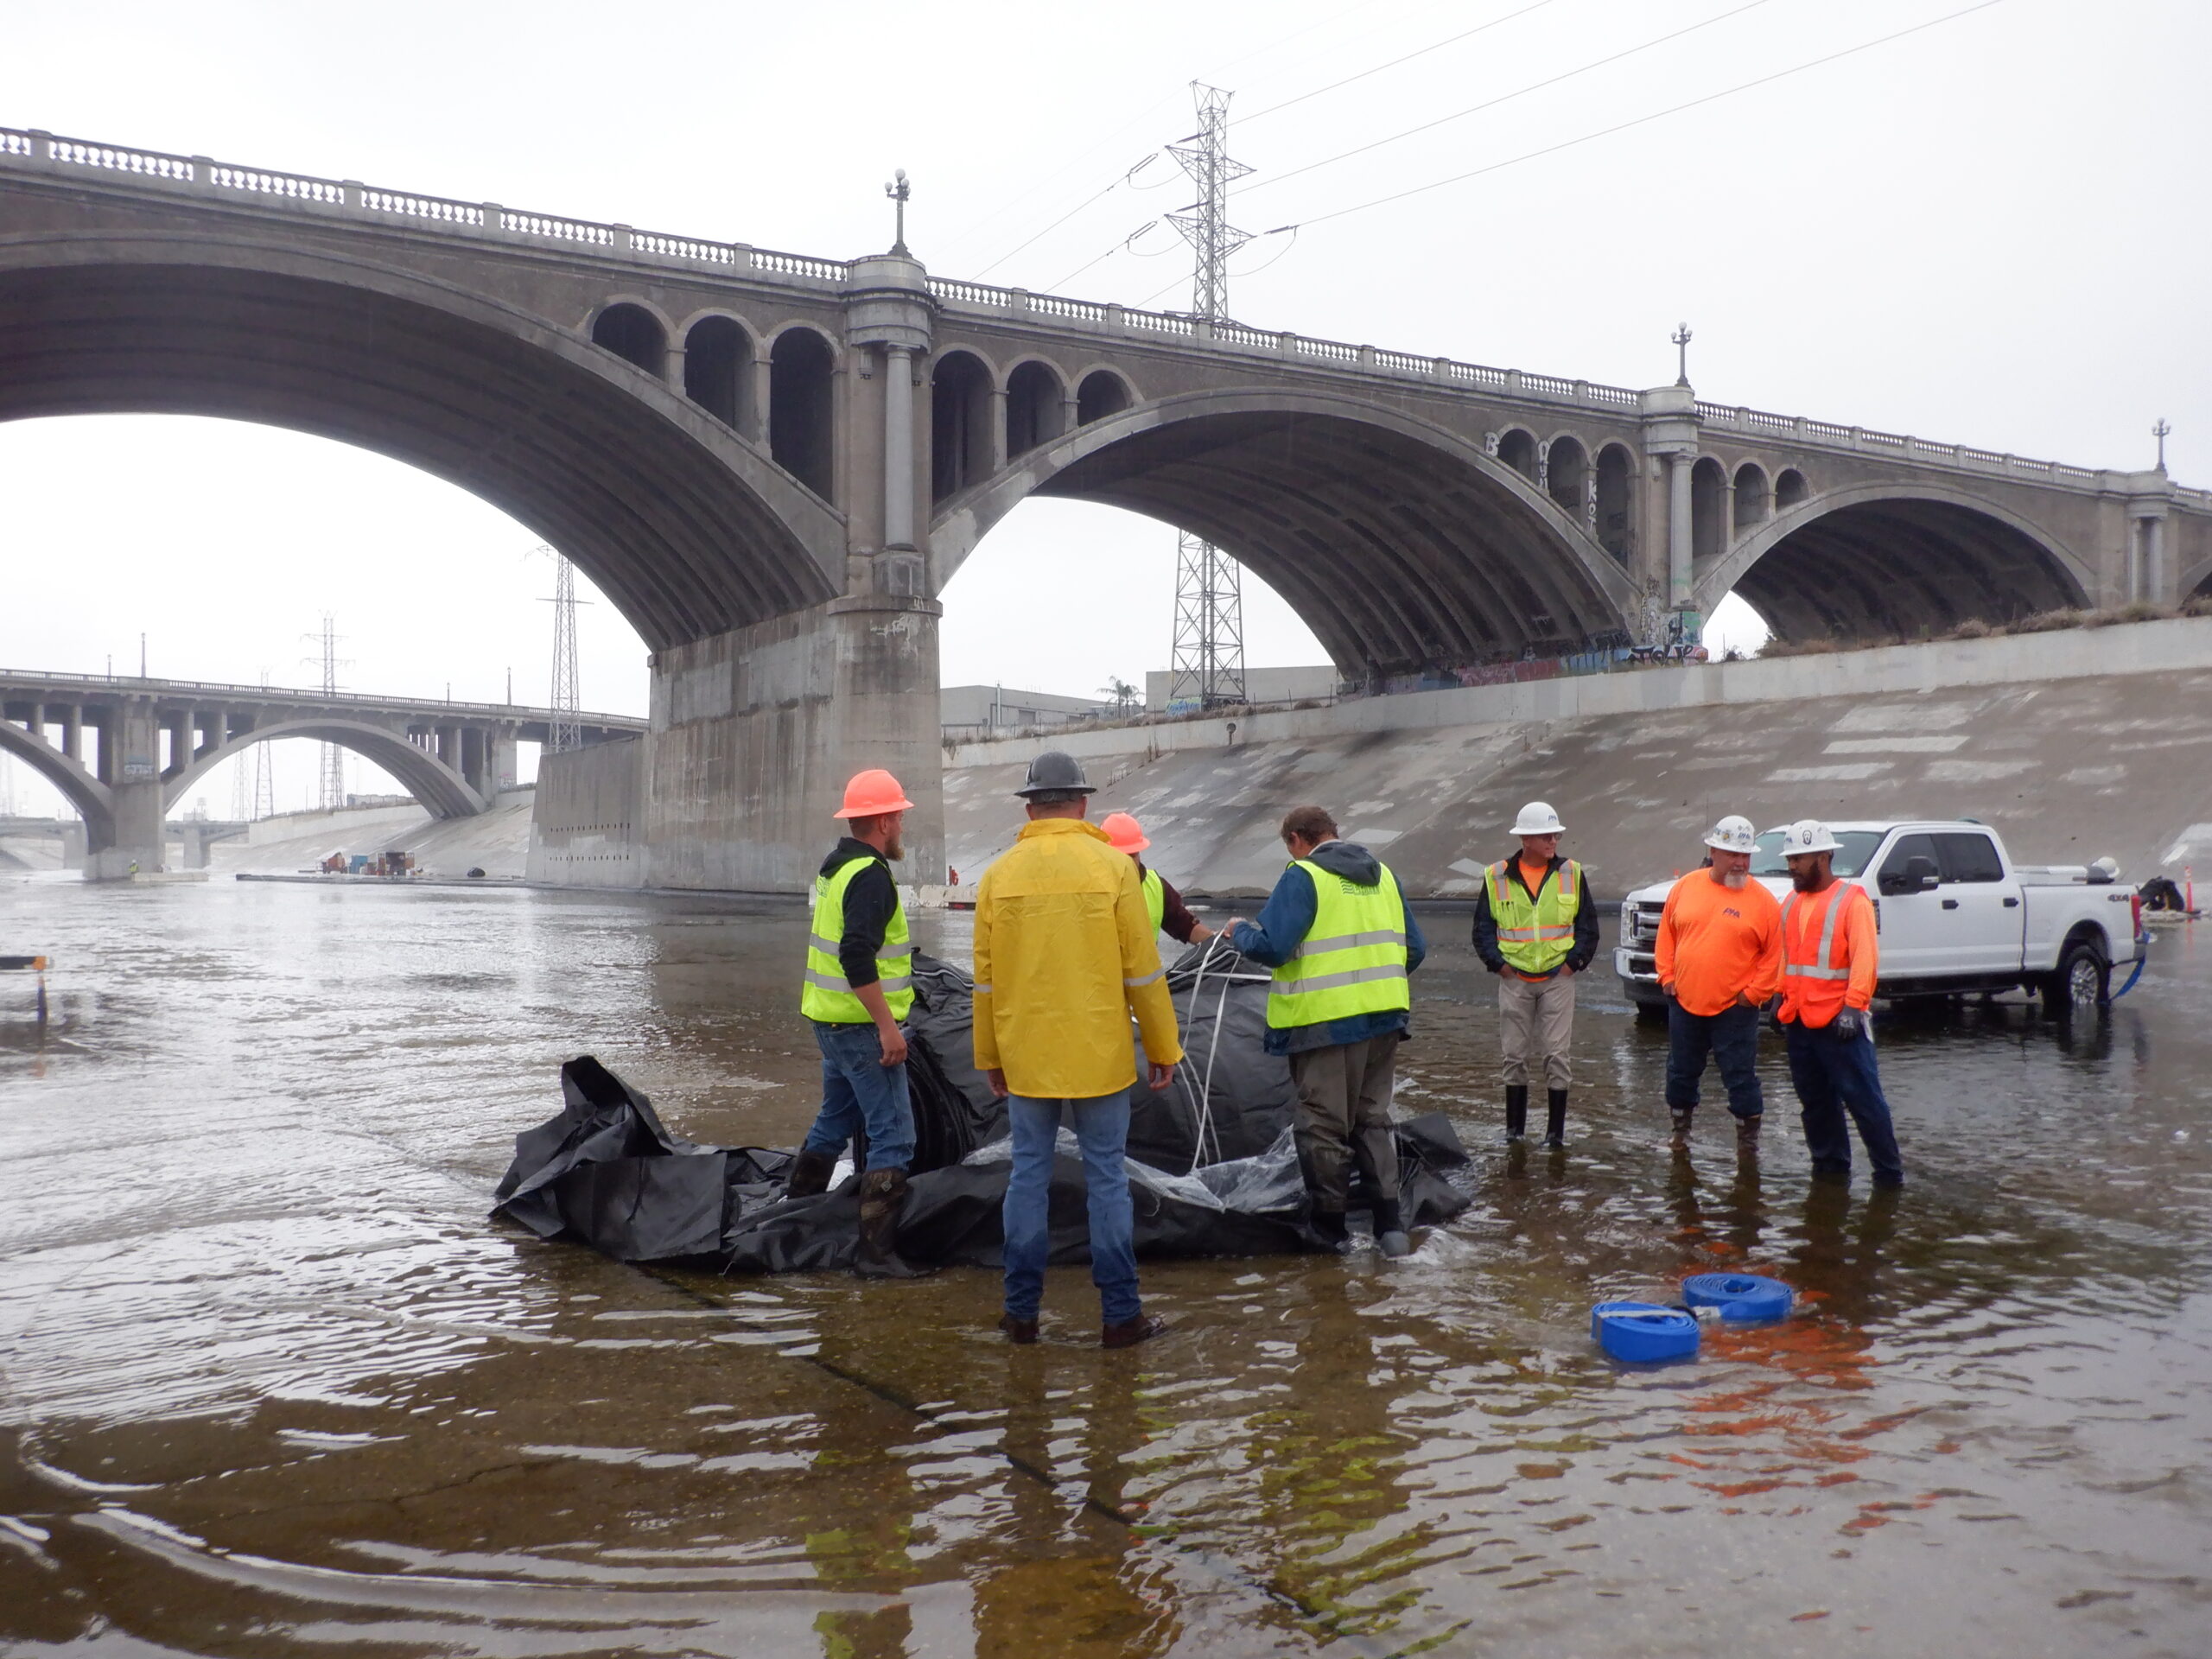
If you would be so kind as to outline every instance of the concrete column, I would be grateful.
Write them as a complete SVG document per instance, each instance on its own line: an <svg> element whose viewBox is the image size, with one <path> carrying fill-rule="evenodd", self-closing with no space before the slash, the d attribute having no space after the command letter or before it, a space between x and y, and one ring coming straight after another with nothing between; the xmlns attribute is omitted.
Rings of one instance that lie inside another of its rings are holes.
<svg viewBox="0 0 2212 1659"><path fill-rule="evenodd" d="M884 384L883 502L883 543L885 550L912 550L914 543L914 445L913 353L905 346L892 343L885 347Z"/></svg>
<svg viewBox="0 0 2212 1659"><path fill-rule="evenodd" d="M772 359L766 352L756 349L753 355L752 373L746 378L750 392L749 424L742 429L742 435L764 447L767 445L770 437L769 424Z"/></svg>
<svg viewBox="0 0 2212 1659"><path fill-rule="evenodd" d="M685 368L686 349L681 343L671 343L666 349L664 372L667 385L680 396L685 393Z"/></svg>
<svg viewBox="0 0 2212 1659"><path fill-rule="evenodd" d="M1668 510L1668 600L1670 609L1688 607L1693 595L1693 548L1692 471L1694 457L1688 451L1677 451L1667 456L1669 488Z"/></svg>
<svg viewBox="0 0 2212 1659"><path fill-rule="evenodd" d="M487 802L499 793L516 790L518 775L517 740L512 728L502 728L492 735L490 760L488 768L490 787Z"/></svg>
<svg viewBox="0 0 2212 1659"><path fill-rule="evenodd" d="M82 709L72 704L63 711L63 732L62 752L68 758L82 760Z"/></svg>
<svg viewBox="0 0 2212 1659"><path fill-rule="evenodd" d="M135 865L140 872L152 873L163 868L165 804L159 757L160 717L149 700L131 698L112 709L102 745L113 806L113 822L92 836L86 864L86 880L127 879Z"/></svg>
<svg viewBox="0 0 2212 1659"><path fill-rule="evenodd" d="M1006 467L1008 459L1007 396L1004 389L995 387L990 393L989 439L988 467L990 474L994 475Z"/></svg>
<svg viewBox="0 0 2212 1659"><path fill-rule="evenodd" d="M1061 423L1056 436L1066 435L1075 431L1079 424L1079 407L1074 387L1071 387L1064 392L1061 403Z"/></svg>
<svg viewBox="0 0 2212 1659"><path fill-rule="evenodd" d="M46 741L45 734L47 714L45 706L41 703L33 703L28 729L31 736L42 744Z"/></svg>
<svg viewBox="0 0 2212 1659"><path fill-rule="evenodd" d="M84 823L79 821L63 824L61 834L63 869L83 870L86 861L86 830Z"/></svg>

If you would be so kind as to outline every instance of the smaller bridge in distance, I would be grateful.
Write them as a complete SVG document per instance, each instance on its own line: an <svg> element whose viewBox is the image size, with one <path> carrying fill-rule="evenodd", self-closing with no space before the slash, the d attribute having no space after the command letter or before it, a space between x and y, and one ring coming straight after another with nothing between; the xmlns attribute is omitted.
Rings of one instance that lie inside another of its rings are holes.
<svg viewBox="0 0 2212 1659"><path fill-rule="evenodd" d="M60 675L0 670L0 753L22 760L56 788L84 820L89 877L120 874L107 866L163 844L163 828L193 787L212 770L255 743L296 736L333 743L373 761L436 817L461 817L483 811L515 783L517 744L549 742L557 715L550 709L157 679ZM582 743L590 744L644 733L645 719L591 713L576 717Z"/></svg>

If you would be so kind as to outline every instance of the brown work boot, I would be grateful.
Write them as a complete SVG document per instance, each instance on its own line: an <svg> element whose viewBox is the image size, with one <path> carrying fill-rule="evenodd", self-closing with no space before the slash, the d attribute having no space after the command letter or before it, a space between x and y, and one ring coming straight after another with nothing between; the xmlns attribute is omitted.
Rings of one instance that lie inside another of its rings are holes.
<svg viewBox="0 0 2212 1659"><path fill-rule="evenodd" d="M906 1171L893 1168L867 1172L861 1183L857 1245L853 1269L860 1277L877 1279L911 1279L929 1276L930 1269L911 1266L896 1254L899 1217L907 1192Z"/></svg>
<svg viewBox="0 0 2212 1659"><path fill-rule="evenodd" d="M1121 1349L1134 1346L1160 1334L1167 1329L1167 1322L1160 1316L1141 1315L1130 1320L1102 1326L1101 1347L1107 1349Z"/></svg>
<svg viewBox="0 0 2212 1659"><path fill-rule="evenodd" d="M1013 1344L1026 1345L1036 1344L1039 1338L1039 1323L1036 1318L1020 1318L1009 1312L1001 1315L997 1328L1005 1334Z"/></svg>
<svg viewBox="0 0 2212 1659"><path fill-rule="evenodd" d="M1678 1154L1687 1154L1690 1149L1690 1135L1694 1109L1673 1109L1670 1113L1672 1128L1669 1145L1670 1151Z"/></svg>
<svg viewBox="0 0 2212 1659"><path fill-rule="evenodd" d="M789 1169L787 1176L786 1198L793 1198L817 1196L826 1192L836 1166L836 1160L831 1154L803 1149L798 1154Z"/></svg>
<svg viewBox="0 0 2212 1659"><path fill-rule="evenodd" d="M1737 1148L1739 1159L1754 1159L1758 1156L1762 1114L1736 1118Z"/></svg>

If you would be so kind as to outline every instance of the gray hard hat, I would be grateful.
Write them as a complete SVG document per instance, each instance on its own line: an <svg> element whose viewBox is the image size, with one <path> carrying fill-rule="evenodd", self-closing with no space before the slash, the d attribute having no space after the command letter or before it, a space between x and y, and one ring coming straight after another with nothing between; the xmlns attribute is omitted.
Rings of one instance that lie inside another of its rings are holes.
<svg viewBox="0 0 2212 1659"><path fill-rule="evenodd" d="M1090 785L1077 760L1064 752L1048 751L1037 755L1030 764L1023 786L1014 792L1020 798L1033 799L1044 796L1063 797L1086 796L1096 791L1094 786Z"/></svg>

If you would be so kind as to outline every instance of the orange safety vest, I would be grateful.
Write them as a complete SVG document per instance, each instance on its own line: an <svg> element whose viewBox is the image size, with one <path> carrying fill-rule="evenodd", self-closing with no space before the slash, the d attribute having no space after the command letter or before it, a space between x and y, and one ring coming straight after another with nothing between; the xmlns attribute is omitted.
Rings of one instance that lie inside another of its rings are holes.
<svg viewBox="0 0 2212 1659"><path fill-rule="evenodd" d="M1843 1008L1851 974L1847 940L1840 937L1840 918L1853 899L1872 904L1864 889L1840 880L1825 893L1808 896L1793 891L1784 897L1782 907L1783 945L1783 988L1786 1010L1808 1029L1828 1026Z"/></svg>

